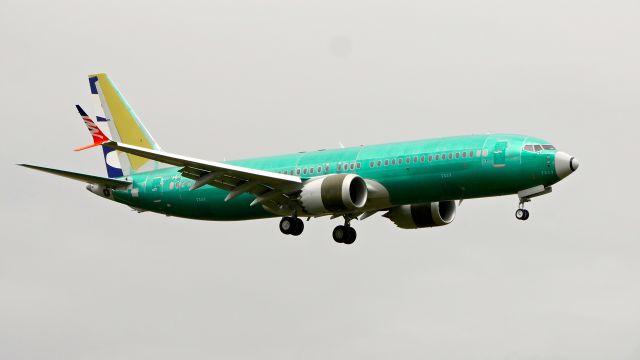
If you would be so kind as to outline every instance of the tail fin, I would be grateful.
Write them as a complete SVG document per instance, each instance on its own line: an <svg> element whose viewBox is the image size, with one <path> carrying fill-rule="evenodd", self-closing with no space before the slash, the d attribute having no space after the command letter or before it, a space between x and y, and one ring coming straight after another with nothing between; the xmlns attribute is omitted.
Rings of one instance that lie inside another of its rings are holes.
<svg viewBox="0 0 640 360"><path fill-rule="evenodd" d="M96 118L98 122L107 122L113 140L127 144L157 150L162 150L147 130L115 85L104 72L97 74L89 75L89 81L91 92L100 104ZM160 164L155 161L129 154L118 152L118 157L120 161L124 175L151 170L158 168Z"/></svg>
<svg viewBox="0 0 640 360"><path fill-rule="evenodd" d="M108 136L104 134L98 126L79 105L75 105L84 122L93 138L93 144L91 144L74 150L79 151L96 146L98 146L110 140ZM104 146L102 146L103 154L107 173L109 178L118 178L124 176L122 168L117 158L115 150Z"/></svg>

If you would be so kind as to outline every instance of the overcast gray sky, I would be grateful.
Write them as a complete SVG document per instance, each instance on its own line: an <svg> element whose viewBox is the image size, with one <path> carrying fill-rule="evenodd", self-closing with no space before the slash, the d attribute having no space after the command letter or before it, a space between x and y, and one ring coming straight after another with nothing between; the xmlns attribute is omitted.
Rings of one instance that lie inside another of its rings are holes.
<svg viewBox="0 0 640 360"><path fill-rule="evenodd" d="M0 118L3 136L0 145L0 225L0 359L393 359L640 359L640 246L637 222L638 136L640 113L640 1L547 0L537 1L217 1L48 1L0 0ZM379 215L355 224L360 235L353 246L336 245L330 235L338 220L311 220L301 238L280 235L277 219L232 223L199 222L136 212L88 193L82 184L17 167L14 163L27 162L100 175L105 174L99 149L76 153L70 150L91 141L73 106L76 102L91 107L86 74L108 71L158 142L168 151L215 160L241 158L345 145L369 144L472 133L513 132L542 137L580 159L581 169L529 206L533 217L526 223L515 220L516 196L465 201L452 225L438 229L400 230Z"/></svg>

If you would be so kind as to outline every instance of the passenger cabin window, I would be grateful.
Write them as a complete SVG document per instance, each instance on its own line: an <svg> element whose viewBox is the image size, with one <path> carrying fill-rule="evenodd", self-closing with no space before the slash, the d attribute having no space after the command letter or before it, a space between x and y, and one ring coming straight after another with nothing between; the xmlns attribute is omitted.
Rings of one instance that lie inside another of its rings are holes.
<svg viewBox="0 0 640 360"><path fill-rule="evenodd" d="M379 168L382 164L382 161L380 160L377 161L377 165Z"/></svg>
<svg viewBox="0 0 640 360"><path fill-rule="evenodd" d="M310 174L313 174L314 173L314 169L312 166L309 170Z"/></svg>
<svg viewBox="0 0 640 360"><path fill-rule="evenodd" d="M420 159L420 162L424 163L425 159L425 157L423 154Z"/></svg>
<svg viewBox="0 0 640 360"><path fill-rule="evenodd" d="M403 159L401 158L399 160L398 158L398 163L400 166L403 162Z"/></svg>
<svg viewBox="0 0 640 360"><path fill-rule="evenodd" d="M418 158L416 155L413 160L414 163L418 163Z"/></svg>
<svg viewBox="0 0 640 360"><path fill-rule="evenodd" d="M389 160L388 159L384 161L384 165L387 166L389 165Z"/></svg>
<svg viewBox="0 0 640 360"><path fill-rule="evenodd" d="M356 169L360 169L361 168L361 164L360 163L356 163Z"/></svg>

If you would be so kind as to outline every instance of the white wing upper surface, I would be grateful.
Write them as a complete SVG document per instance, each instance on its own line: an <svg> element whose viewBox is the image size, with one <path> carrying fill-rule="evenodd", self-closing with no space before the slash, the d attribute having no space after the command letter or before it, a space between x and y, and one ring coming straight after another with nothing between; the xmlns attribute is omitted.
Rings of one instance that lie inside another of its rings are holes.
<svg viewBox="0 0 640 360"><path fill-rule="evenodd" d="M209 161L136 146L111 141L102 144L103 146L131 154L169 164L181 167L182 176L195 180L192 190L208 184L229 191L226 201L230 200L243 193L251 193L257 197L252 205L260 203L274 203L270 208L274 205L283 205L290 200L287 195L300 189L302 182L300 177L217 162Z"/></svg>

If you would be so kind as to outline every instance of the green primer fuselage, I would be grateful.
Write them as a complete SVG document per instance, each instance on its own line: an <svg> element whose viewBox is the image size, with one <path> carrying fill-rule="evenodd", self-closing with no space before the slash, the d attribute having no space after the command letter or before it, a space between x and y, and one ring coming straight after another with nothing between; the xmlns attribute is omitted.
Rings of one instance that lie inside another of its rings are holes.
<svg viewBox="0 0 640 360"><path fill-rule="evenodd" d="M518 135L495 134L463 136L317 151L233 161L226 163L257 169L296 175L305 180L318 176L341 173L353 173L382 184L388 192L390 205L400 205L507 195L539 185L550 186L560 180L554 166L556 150L546 150L535 153L521 150L525 144L550 144L542 139ZM127 178L134 182L128 190L113 191L112 195L114 200L140 210L152 211L172 216L208 220L244 220L279 216L267 211L261 205L249 206L255 197L250 194L243 194L225 203L227 191L207 185L193 191L188 190L193 180L182 177L177 166L131 175Z"/></svg>

